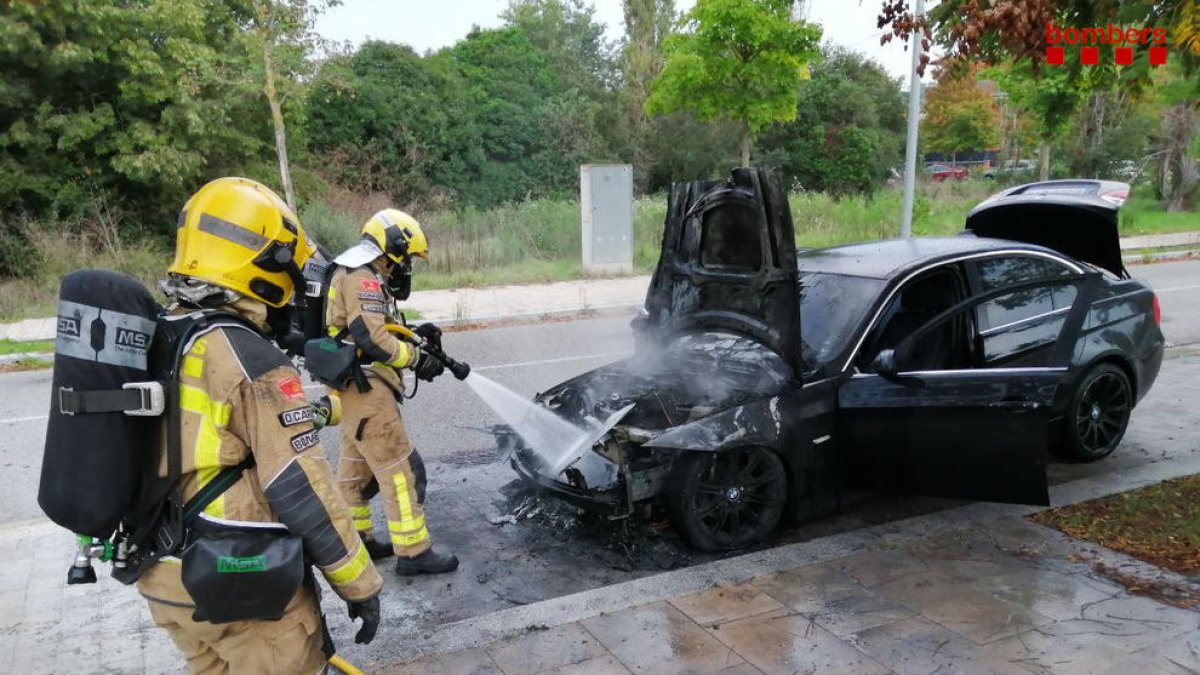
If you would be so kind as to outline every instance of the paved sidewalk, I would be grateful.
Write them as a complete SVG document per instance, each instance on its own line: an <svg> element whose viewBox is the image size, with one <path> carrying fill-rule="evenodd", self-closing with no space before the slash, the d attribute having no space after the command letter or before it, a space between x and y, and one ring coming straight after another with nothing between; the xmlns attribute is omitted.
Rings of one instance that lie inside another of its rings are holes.
<svg viewBox="0 0 1200 675"><path fill-rule="evenodd" d="M1200 611L1176 607L1129 592L1093 570L1087 558L1121 566L1123 572L1163 577L1147 566L1115 553L1105 553L1019 518L1007 518L984 528L967 528L897 546L881 548L651 602L557 626L532 625L520 636L380 670L390 675L429 673L783 673L962 673L1063 674L1200 673Z"/></svg>
<svg viewBox="0 0 1200 675"><path fill-rule="evenodd" d="M1056 534L1017 519L984 531L960 531L891 550L876 550L635 607L476 648L434 657L382 671L393 674L462 672L529 673L725 672L740 673L1072 673L1195 672L1200 669L1200 613L1131 594L1066 559L1076 548Z"/></svg>

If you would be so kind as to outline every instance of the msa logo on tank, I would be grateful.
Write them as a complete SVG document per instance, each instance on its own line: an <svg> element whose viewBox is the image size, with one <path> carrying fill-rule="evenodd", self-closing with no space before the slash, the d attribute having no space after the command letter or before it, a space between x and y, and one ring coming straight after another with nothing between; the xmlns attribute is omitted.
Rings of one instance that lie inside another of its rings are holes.
<svg viewBox="0 0 1200 675"><path fill-rule="evenodd" d="M256 556L239 557L231 556L218 556L217 561L217 573L235 573L262 572L267 570L266 556L261 555Z"/></svg>
<svg viewBox="0 0 1200 675"><path fill-rule="evenodd" d="M57 320L56 352L74 358L143 370L147 369L147 356L155 330L155 322L145 317L107 310L62 299L59 304Z"/></svg>

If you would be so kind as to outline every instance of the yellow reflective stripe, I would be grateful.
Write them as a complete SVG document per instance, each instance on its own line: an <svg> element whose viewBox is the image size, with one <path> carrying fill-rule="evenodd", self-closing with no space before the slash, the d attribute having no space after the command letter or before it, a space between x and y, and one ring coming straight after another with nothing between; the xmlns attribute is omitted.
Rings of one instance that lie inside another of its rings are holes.
<svg viewBox="0 0 1200 675"><path fill-rule="evenodd" d="M327 329L328 335L331 337L335 337L341 332L341 328L336 326L330 325Z"/></svg>
<svg viewBox="0 0 1200 675"><path fill-rule="evenodd" d="M339 566L325 570L325 575L330 582L336 584L349 584L358 578L371 560L364 545L359 544L355 553L347 562Z"/></svg>
<svg viewBox="0 0 1200 675"><path fill-rule="evenodd" d="M406 546L410 546L422 543L428 539L429 534L426 528L422 527L418 532L408 535L391 533L391 542L395 545Z"/></svg>
<svg viewBox="0 0 1200 675"><path fill-rule="evenodd" d="M351 515L357 518L360 517L369 517L371 514L369 505L364 505L360 506L349 506Z"/></svg>
<svg viewBox="0 0 1200 675"><path fill-rule="evenodd" d="M191 355L185 356L183 367L183 373L187 376L194 378L202 378L204 363L202 359Z"/></svg>
<svg viewBox="0 0 1200 675"><path fill-rule="evenodd" d="M372 520L368 519L354 519L353 521L356 531L371 531L373 528Z"/></svg>
<svg viewBox="0 0 1200 675"><path fill-rule="evenodd" d="M205 355L207 343L208 338L204 337L200 337L194 342L190 352L197 355Z"/></svg>
<svg viewBox="0 0 1200 675"><path fill-rule="evenodd" d="M337 291L336 287L331 286L328 290L327 296L330 300L337 298Z"/></svg>
<svg viewBox="0 0 1200 675"><path fill-rule="evenodd" d="M229 404L215 402L201 389L187 385L180 385L180 405L182 410L199 415L200 423L195 442L194 455L194 465L197 470L197 487L202 488L218 474L221 469L220 458L221 441L218 429L227 425L232 410ZM224 495L220 495L203 510L207 514L218 517L224 517Z"/></svg>
<svg viewBox="0 0 1200 675"><path fill-rule="evenodd" d="M393 476L393 482L395 487L398 505L400 513L400 523L411 523L413 519L413 515L406 476L402 471L398 471Z"/></svg>
<svg viewBox="0 0 1200 675"><path fill-rule="evenodd" d="M412 532L418 529L425 527L425 516L422 514L414 518L412 518L398 522L389 520L388 525L389 531L393 533L401 533Z"/></svg>
<svg viewBox="0 0 1200 675"><path fill-rule="evenodd" d="M397 342L398 349L395 357L385 365L395 368L402 368L407 366L414 361L416 356L415 352L415 348L403 342Z"/></svg>

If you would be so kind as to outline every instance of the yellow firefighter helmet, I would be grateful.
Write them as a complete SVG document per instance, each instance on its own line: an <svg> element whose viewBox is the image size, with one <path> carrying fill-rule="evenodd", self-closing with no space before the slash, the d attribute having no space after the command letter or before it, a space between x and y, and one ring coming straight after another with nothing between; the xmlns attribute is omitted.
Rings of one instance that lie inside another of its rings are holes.
<svg viewBox="0 0 1200 675"><path fill-rule="evenodd" d="M170 273L199 279L261 301L273 307L281 307L289 301L298 283L302 283L302 269L314 250L296 215L277 194L262 184L245 178L229 177L214 180L203 187L189 199L180 215L174 260L169 269Z"/></svg>

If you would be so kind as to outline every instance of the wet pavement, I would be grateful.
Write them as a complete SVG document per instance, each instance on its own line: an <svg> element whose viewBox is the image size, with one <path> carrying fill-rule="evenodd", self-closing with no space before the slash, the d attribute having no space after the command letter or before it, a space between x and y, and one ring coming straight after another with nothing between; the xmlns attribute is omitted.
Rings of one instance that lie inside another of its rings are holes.
<svg viewBox="0 0 1200 675"><path fill-rule="evenodd" d="M1086 554L1135 571L1140 565L1117 554L1099 554L1091 547L1019 518L997 521L985 529L971 528L918 540L904 546L864 552L632 607L557 626L535 626L524 634L482 646L434 656L378 671L394 675L425 673L936 673L1200 673L1200 612L1131 593L1096 570Z"/></svg>

